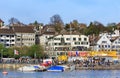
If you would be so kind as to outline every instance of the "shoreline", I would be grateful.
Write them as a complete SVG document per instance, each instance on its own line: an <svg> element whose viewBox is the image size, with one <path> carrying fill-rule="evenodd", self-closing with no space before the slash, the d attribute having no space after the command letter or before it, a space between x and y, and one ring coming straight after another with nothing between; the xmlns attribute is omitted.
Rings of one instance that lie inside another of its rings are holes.
<svg viewBox="0 0 120 78"><path fill-rule="evenodd" d="M103 67L99 66L101 67L76 67L76 70L120 70L120 67Z"/></svg>
<svg viewBox="0 0 120 78"><path fill-rule="evenodd" d="M102 66L88 67L82 67L76 66L75 69L78 70L120 70L120 65L113 65L111 66ZM37 65L35 64L0 64L0 69L4 69L2 68L7 69L7 68L10 69L15 69L15 70L19 68L20 67L28 65Z"/></svg>

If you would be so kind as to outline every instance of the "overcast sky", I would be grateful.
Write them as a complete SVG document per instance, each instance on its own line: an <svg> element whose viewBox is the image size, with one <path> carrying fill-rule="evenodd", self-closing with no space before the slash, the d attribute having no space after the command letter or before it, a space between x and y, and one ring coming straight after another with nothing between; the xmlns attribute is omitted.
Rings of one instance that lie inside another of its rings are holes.
<svg viewBox="0 0 120 78"><path fill-rule="evenodd" d="M51 17L56 14L59 14L61 17L64 23L68 23L72 21L73 20L77 20L81 23L85 23L88 24L92 21L98 21L104 24L115 22L116 23L120 22L120 0L1 0L0 3L0 18L6 23L4 24L8 24L8 20L12 17L14 17L18 19L20 21L26 24L31 23L29 22L34 22L36 20L41 23L48 24L50 21L50 17Z"/></svg>

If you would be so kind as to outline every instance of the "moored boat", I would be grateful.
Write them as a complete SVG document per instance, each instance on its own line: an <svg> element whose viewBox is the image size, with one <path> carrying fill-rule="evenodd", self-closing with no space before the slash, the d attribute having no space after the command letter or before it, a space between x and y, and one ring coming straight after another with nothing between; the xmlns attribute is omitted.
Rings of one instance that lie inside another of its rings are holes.
<svg viewBox="0 0 120 78"><path fill-rule="evenodd" d="M29 72L37 70L36 69L36 68L30 65L29 66L25 66L18 68L18 70L24 72Z"/></svg>
<svg viewBox="0 0 120 78"><path fill-rule="evenodd" d="M47 69L47 71L61 71L59 72L67 71L71 71L75 70L75 65L69 65L71 66L63 65L54 65L56 66L52 66Z"/></svg>
<svg viewBox="0 0 120 78"><path fill-rule="evenodd" d="M47 71L54 71L63 72L64 71L64 67L62 66L58 66L54 65L56 66L52 66L47 69Z"/></svg>

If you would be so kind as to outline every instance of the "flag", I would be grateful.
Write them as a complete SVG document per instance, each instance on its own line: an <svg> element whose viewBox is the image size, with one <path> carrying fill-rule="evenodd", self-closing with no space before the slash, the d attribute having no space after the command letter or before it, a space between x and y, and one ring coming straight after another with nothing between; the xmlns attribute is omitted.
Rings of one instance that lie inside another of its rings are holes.
<svg viewBox="0 0 120 78"><path fill-rule="evenodd" d="M14 55L19 55L19 52L16 50L14 50Z"/></svg>
<svg viewBox="0 0 120 78"><path fill-rule="evenodd" d="M79 56L79 54L77 50L76 52L76 56Z"/></svg>

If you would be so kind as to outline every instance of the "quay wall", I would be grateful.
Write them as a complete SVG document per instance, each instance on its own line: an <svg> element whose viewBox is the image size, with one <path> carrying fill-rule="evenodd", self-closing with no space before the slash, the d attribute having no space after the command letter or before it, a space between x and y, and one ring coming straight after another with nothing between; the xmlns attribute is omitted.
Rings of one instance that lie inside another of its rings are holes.
<svg viewBox="0 0 120 78"><path fill-rule="evenodd" d="M0 69L4 68L17 69L20 67L28 65L36 65L34 64L0 64Z"/></svg>
<svg viewBox="0 0 120 78"><path fill-rule="evenodd" d="M76 66L76 70L120 70L120 65L115 65L117 66L102 66L88 67L82 67ZM6 68L13 69L18 69L20 67L28 65L36 65L34 64L0 64L0 69Z"/></svg>
<svg viewBox="0 0 120 78"><path fill-rule="evenodd" d="M101 66L89 67L80 67L76 66L76 70L120 70L120 65L116 65L118 66Z"/></svg>

